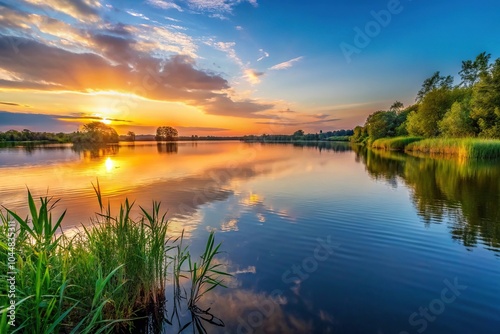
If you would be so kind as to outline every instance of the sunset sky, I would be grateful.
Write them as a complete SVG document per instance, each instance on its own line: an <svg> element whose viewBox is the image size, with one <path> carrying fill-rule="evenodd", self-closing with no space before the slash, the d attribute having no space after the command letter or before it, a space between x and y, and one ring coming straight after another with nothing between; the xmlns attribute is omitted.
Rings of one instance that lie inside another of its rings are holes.
<svg viewBox="0 0 500 334"><path fill-rule="evenodd" d="M74 132L85 122L100 120L110 124L122 135L131 130L139 134L152 134L159 125L175 126L181 135L227 135L292 133L299 129L309 132L336 130L363 124L368 114L380 109L387 109L396 99L411 105L423 80L439 70L444 75L453 74L457 82L461 62L487 50L494 60L500 56L500 4L498 0L458 1L440 0L340 0L336 1L212 0L0 0L0 132L10 129L39 131Z"/></svg>

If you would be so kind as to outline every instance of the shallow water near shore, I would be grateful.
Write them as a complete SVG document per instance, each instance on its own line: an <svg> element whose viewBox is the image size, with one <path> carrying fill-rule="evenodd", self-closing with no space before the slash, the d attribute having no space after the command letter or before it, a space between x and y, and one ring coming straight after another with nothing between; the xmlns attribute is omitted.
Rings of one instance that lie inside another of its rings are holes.
<svg viewBox="0 0 500 334"><path fill-rule="evenodd" d="M340 143L317 145L272 144L230 142L181 142L175 143L135 142L91 150L63 145L0 148L0 203L24 216L28 186L33 195L60 198L56 211L69 210L63 223L65 229L89 223L98 206L91 183L99 180L104 200L117 204L127 197L143 207L150 208L152 200L161 201L163 210L168 210L172 234L178 235L182 230L193 254L201 253L209 231L216 230L216 240L223 243L221 261L233 275L228 289L217 289L204 300L202 306L224 321L225 327L206 325L208 333L422 333L497 333L500 323L500 164L491 162L468 162L365 150Z"/></svg>

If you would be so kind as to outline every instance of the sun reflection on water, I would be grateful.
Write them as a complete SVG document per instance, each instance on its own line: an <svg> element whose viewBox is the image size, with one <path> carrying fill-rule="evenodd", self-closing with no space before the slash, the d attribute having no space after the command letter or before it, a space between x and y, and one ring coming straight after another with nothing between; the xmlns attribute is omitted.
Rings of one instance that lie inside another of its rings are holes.
<svg viewBox="0 0 500 334"><path fill-rule="evenodd" d="M115 167L115 163L114 162L111 158L112 157L107 157L107 160L106 158L104 165L105 163L105 168L107 172L111 172Z"/></svg>

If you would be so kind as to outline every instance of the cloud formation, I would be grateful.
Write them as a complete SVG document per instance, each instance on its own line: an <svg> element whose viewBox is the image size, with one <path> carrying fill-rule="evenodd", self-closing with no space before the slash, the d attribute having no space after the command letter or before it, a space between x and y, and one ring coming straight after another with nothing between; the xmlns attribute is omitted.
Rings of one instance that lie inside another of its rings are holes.
<svg viewBox="0 0 500 334"><path fill-rule="evenodd" d="M72 1L64 0L20 0L32 5L33 5L42 9L45 11L56 11L70 16L80 21L96 21L100 19L98 9L101 5L99 0L70 0Z"/></svg>
<svg viewBox="0 0 500 334"><path fill-rule="evenodd" d="M220 75L197 68L196 59L197 46L191 37L177 30L183 30L156 24L142 24L102 23L96 26L81 23L74 26L46 15L34 14L6 8L0 19L0 88L22 90L71 91L90 93L98 91L112 91L134 94L151 100L175 102L180 102L199 108L208 114L255 118L270 118L260 113L274 107L274 105L250 99L236 101L227 92L230 88L229 82ZM71 12L74 18L87 12L97 13L98 2L91 0L81 0L63 6L62 0L49 0L50 5L59 6L59 11ZM211 46L226 53L233 61L243 67L243 63L234 50L235 42L211 42ZM250 79L256 81L262 73L253 71ZM44 6L37 0L29 0L32 5ZM35 29L42 31L43 35L35 34Z"/></svg>
<svg viewBox="0 0 500 334"><path fill-rule="evenodd" d="M0 104L10 106L25 106L26 108L26 105L22 105L17 103L9 102L0 101Z"/></svg>
<svg viewBox="0 0 500 334"><path fill-rule="evenodd" d="M282 70L287 69L293 66L294 64L295 63L303 59L305 57L301 56L281 63L275 65L269 68L269 70Z"/></svg>
<svg viewBox="0 0 500 334"><path fill-rule="evenodd" d="M336 118L332 118L330 119L325 119L314 121L268 121L256 122L256 124L272 125L291 126L313 125L317 125L326 123L335 122L340 120L342 119Z"/></svg>
<svg viewBox="0 0 500 334"><path fill-rule="evenodd" d="M244 77L252 84L256 84L260 83L260 77L264 75L266 73L262 72L259 72L255 70L251 69L246 69L244 72Z"/></svg>
<svg viewBox="0 0 500 334"><path fill-rule="evenodd" d="M170 1L158 0L148 0L145 2L155 7L163 9L175 9L179 11L179 12L183 12L183 9L178 5L174 2Z"/></svg>
<svg viewBox="0 0 500 334"><path fill-rule="evenodd" d="M258 57L257 61L260 61L264 59L269 57L270 56L268 52L264 51L263 49L259 49L259 53L261 54L259 58Z"/></svg>
<svg viewBox="0 0 500 334"><path fill-rule="evenodd" d="M191 9L207 12L231 13L234 7L240 3L247 2L251 4L252 6L257 7L258 5L257 0L185 0Z"/></svg>

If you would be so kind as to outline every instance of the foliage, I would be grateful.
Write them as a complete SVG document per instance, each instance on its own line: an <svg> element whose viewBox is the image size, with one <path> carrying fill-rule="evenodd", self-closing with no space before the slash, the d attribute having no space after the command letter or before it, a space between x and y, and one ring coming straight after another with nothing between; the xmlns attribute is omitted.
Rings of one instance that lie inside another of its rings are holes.
<svg viewBox="0 0 500 334"><path fill-rule="evenodd" d="M6 333L8 328L7 315L9 300L7 294L7 274L12 271L16 272L16 288L15 292L16 308L14 333L77 333L132 332L142 329L140 320L150 319L153 314L162 314L165 303L165 283L168 276L173 274L173 280L178 282L185 269L169 271L170 265L180 262L172 252L183 245L167 235L168 223L160 213L160 205L154 202L151 212L141 207L142 216L137 219L131 219L132 204L127 199L121 206L117 216L112 216L110 205L104 210L98 183L95 188L101 211L95 218L91 227L85 227L71 237L59 230L64 217L64 213L54 222L51 212L57 202L47 198L40 198L40 206L36 206L33 196L28 192L29 218L22 218L10 210L0 210L0 275L2 291L0 295L0 333ZM220 279L214 278L213 274L227 275L223 270L212 264L220 246L214 244L214 234L209 234L207 252L202 255L202 262L197 268L208 268L196 273L196 297L189 303L189 307L194 307L201 296L216 286L223 285ZM8 268L8 243L10 235L15 235L15 269ZM192 262L186 248L182 259ZM10 231L11 227L14 219L16 227L14 232Z"/></svg>
<svg viewBox="0 0 500 334"><path fill-rule="evenodd" d="M168 126L163 126L157 128L155 139L158 141L173 141L177 139L178 137L178 131L172 127Z"/></svg>
<svg viewBox="0 0 500 334"><path fill-rule="evenodd" d="M481 75L481 78L477 85L475 85L473 89L472 106L471 118L476 121L479 127L479 136L487 138L500 138L500 59L497 59L491 68L491 70Z"/></svg>
<svg viewBox="0 0 500 334"><path fill-rule="evenodd" d="M35 132L33 132L27 129L21 131L9 130L5 132L0 132L0 142L21 142L25 141L32 142L37 142L60 143L65 143L70 142L71 137L69 134L61 133Z"/></svg>
<svg viewBox="0 0 500 334"><path fill-rule="evenodd" d="M328 141L332 141L349 142L351 137L351 136L332 136L327 138Z"/></svg>
<svg viewBox="0 0 500 334"><path fill-rule="evenodd" d="M356 126L353 131L354 132L352 138L351 136L351 141L355 143L359 143L364 144L368 138L368 135L366 127L358 126Z"/></svg>
<svg viewBox="0 0 500 334"><path fill-rule="evenodd" d="M369 137L371 141L375 140L379 138L395 136L395 132L397 115L395 111L378 111L368 116L366 123L367 131Z"/></svg>
<svg viewBox="0 0 500 334"><path fill-rule="evenodd" d="M441 76L439 71L437 71L431 77L426 79L423 84L417 95L416 101L422 101L425 96L429 93L435 90L439 89L450 90L453 84L453 76Z"/></svg>
<svg viewBox="0 0 500 334"><path fill-rule="evenodd" d="M484 52L479 54L474 61L470 60L462 61L462 68L459 73L461 77L462 81L459 85L466 87L471 87L475 85L481 77L488 73L490 66L489 61L490 63L491 54L487 54Z"/></svg>
<svg viewBox="0 0 500 334"><path fill-rule="evenodd" d="M399 112L404 109L404 105L403 103L399 101L395 101L391 106L389 110L392 111Z"/></svg>
<svg viewBox="0 0 500 334"><path fill-rule="evenodd" d="M441 133L444 137L453 137L457 138L466 137L473 137L475 134L475 130L473 125L473 121L470 117L471 110L469 101L458 102L457 100L452 106L450 110L444 116L442 120L438 122L439 129Z"/></svg>
<svg viewBox="0 0 500 334"><path fill-rule="evenodd" d="M296 131L295 131L293 135L292 135L294 139L301 139L304 135L304 131L302 130L298 130Z"/></svg>
<svg viewBox="0 0 500 334"><path fill-rule="evenodd" d="M116 131L111 127L99 121L95 121L90 123L83 125L82 130L77 132L73 134L71 139L73 143L93 144L116 143L119 141L119 137Z"/></svg>
<svg viewBox="0 0 500 334"><path fill-rule="evenodd" d="M415 136L434 137L440 135L440 130L437 125L439 121L441 121L454 102L462 100L466 93L463 89L458 88L452 89L444 88L440 88L431 91L424 97L419 106L418 112L416 112L408 119L407 124L408 133Z"/></svg>
<svg viewBox="0 0 500 334"><path fill-rule="evenodd" d="M397 137L393 138L381 138L374 141L371 146L372 148L388 150L392 150L403 151L408 144L419 141L423 139L422 137Z"/></svg>
<svg viewBox="0 0 500 334"><path fill-rule="evenodd" d="M411 152L415 152L455 156L461 159L476 159L483 160L500 159L500 140L468 138L463 139L449 138L437 138L433 139L427 139L410 144L406 147L406 151Z"/></svg>
<svg viewBox="0 0 500 334"><path fill-rule="evenodd" d="M379 138L405 136L432 138L440 137L447 138L466 138L471 137L494 138L500 138L500 58L491 64L490 61L491 55L484 52L477 56L475 60L463 61L460 75L462 80L459 85L453 87L453 76L441 76L440 72L436 72L429 78L425 80L417 95L417 104L404 108L401 102L397 101L392 104L388 111L378 111L368 116L364 126L355 128L351 141L358 143L370 145ZM377 146L381 146L379 141Z"/></svg>
<svg viewBox="0 0 500 334"><path fill-rule="evenodd" d="M136 134L132 131L128 131L127 136L127 140L131 141L135 141L136 139Z"/></svg>
<svg viewBox="0 0 500 334"><path fill-rule="evenodd" d="M349 141L345 139L353 135L353 130L349 130L341 129L342 130L328 131L326 132L320 131L320 133L306 133L302 130L298 130L292 135L288 135L280 134L272 135L264 134L260 136L248 135L243 137L242 140L248 142L286 142L309 141Z"/></svg>

